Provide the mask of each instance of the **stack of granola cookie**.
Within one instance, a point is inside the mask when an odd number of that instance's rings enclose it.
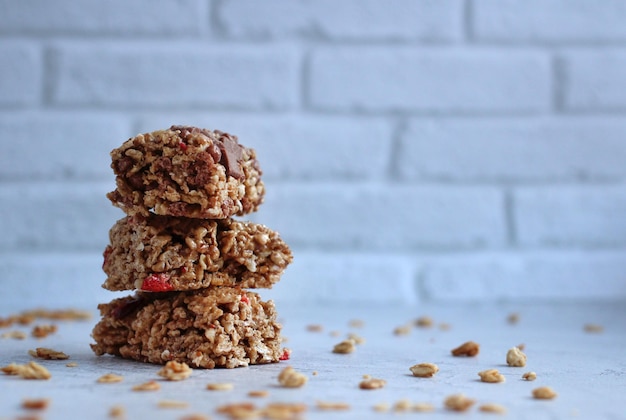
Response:
[[[160,365],[172,360],[203,368],[232,367],[275,362],[287,356],[281,348],[280,324],[276,320],[276,311],[272,301],[262,301],[259,295],[244,289],[269,288],[278,281],[292,258],[290,249],[277,233],[263,225],[232,219],[256,211],[262,202],[265,192],[255,151],[239,144],[236,137],[222,132],[183,126],[173,126],[169,129],[138,135],[111,152],[113,169],[116,176],[116,189],[106,196],[127,214],[109,230],[110,242],[104,253],[103,271],[108,275],[103,287],[111,291],[136,290],[134,295],[98,305],[103,319],[94,327],[92,349],[97,355],[110,354]]]

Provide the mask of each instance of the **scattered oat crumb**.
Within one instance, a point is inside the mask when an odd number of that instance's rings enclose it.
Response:
[[[418,377],[425,378],[429,378],[435,375],[439,370],[438,365],[431,363],[421,363],[414,365],[409,368],[413,375],[413,376]]]
[[[358,319],[354,319],[349,322],[349,326],[353,328],[360,328],[364,327],[365,324],[363,320]]]
[[[269,396],[269,391],[265,390],[250,390],[247,395],[250,397],[257,398],[264,398]]]
[[[536,388],[532,390],[532,396],[536,399],[554,399],[557,395],[557,393],[551,388],[547,386],[543,386],[543,387]]]
[[[527,357],[518,347],[514,347],[509,349],[507,353],[506,358],[507,365],[514,367],[524,367],[526,364]]]
[[[404,326],[399,326],[394,329],[393,332],[394,335],[398,335],[399,336],[404,335],[408,335],[411,333],[411,329],[412,329],[411,325],[402,325]]]
[[[302,403],[269,403],[261,412],[261,416],[268,419],[273,420],[282,420],[299,418],[300,414],[307,410],[307,406]]]
[[[478,409],[482,412],[498,414],[505,414],[507,409],[503,406],[498,404],[492,403],[486,403],[478,407]]]
[[[46,398],[40,398],[36,399],[27,399],[23,400],[22,404],[22,408],[27,409],[37,410],[41,410],[45,409],[49,406],[50,400]]]
[[[120,405],[115,405],[110,408],[109,413],[109,417],[116,418],[120,418],[124,417],[126,412],[124,407]]]
[[[144,383],[136,385],[131,389],[134,391],[156,391],[160,389],[160,385],[158,382],[154,381],[149,381]]]
[[[334,346],[332,351],[333,353],[342,354],[346,354],[354,352],[356,348],[354,340],[350,339],[349,339],[342,341]]]
[[[178,381],[186,379],[192,374],[192,370],[185,362],[168,361],[162,369],[157,372],[158,375],[170,381]]]
[[[390,410],[389,405],[390,404],[382,402],[384,403],[379,403],[374,405],[373,408],[374,411],[379,412],[386,412]]]
[[[288,366],[279,373],[278,380],[279,384],[284,387],[291,388],[296,388],[301,387],[307,383],[308,379],[304,374],[298,372],[290,366]]]
[[[98,378],[97,381],[99,383],[118,383],[123,381],[123,376],[111,373],[108,373]]]
[[[29,355],[38,358],[48,360],[66,360],[70,357],[65,353],[48,348],[39,347],[34,350],[29,350]]]
[[[393,405],[392,410],[395,412],[405,412],[410,410],[411,406],[411,402],[407,399],[401,399],[403,400],[399,400]]]
[[[184,401],[168,400],[162,400],[157,403],[158,408],[171,408],[178,409],[187,408],[189,404],[188,403]]]
[[[189,414],[182,417],[181,418],[180,420],[211,420],[211,417],[207,416],[208,415],[199,414],[195,413],[197,414]]]
[[[28,336],[22,331],[15,330],[7,332],[6,332],[1,335],[0,334],[0,338],[6,338],[22,340],[26,338]]]
[[[365,344],[366,340],[362,337],[354,333],[349,333],[347,336],[348,339],[354,341],[354,343],[358,345],[362,345]]]
[[[306,327],[307,331],[314,332],[319,332],[323,331],[323,326],[318,324],[311,324]]]
[[[44,325],[38,325],[34,326],[31,332],[31,336],[38,338],[44,338],[51,334],[55,333],[56,332],[58,328],[56,325],[52,324],[46,324]]]
[[[217,413],[225,415],[232,419],[250,419],[258,417],[259,412],[254,404],[247,402],[241,403],[233,403],[227,404],[220,406],[216,408]]]
[[[234,385],[231,383],[208,383],[206,387],[207,390],[216,391],[228,391],[233,389]]]
[[[500,383],[505,382],[505,377],[496,369],[489,369],[487,370],[481,371],[477,374],[480,376],[480,380],[483,382],[490,383]]]
[[[435,406],[431,404],[426,402],[419,402],[421,403],[416,403],[411,407],[412,411],[423,412],[431,412],[435,410]]]
[[[330,332],[330,336],[334,337],[338,337],[342,334],[340,333],[342,332],[338,331],[335,330]]]
[[[536,380],[537,376],[537,375],[535,372],[531,371],[529,372],[527,372],[522,375],[522,379],[529,381],[532,381]]]
[[[386,384],[386,381],[382,379],[372,378],[369,378],[365,379],[359,383],[359,388],[362,389],[367,390],[371,390],[383,388]]]
[[[66,366],[67,367],[71,368],[79,366],[78,365],[78,363],[74,362],[69,362],[71,363],[67,363]]]
[[[520,315],[517,313],[510,313],[507,317],[507,322],[512,325],[514,325],[518,323],[520,319]]]
[[[313,371],[312,374],[312,376],[317,376],[318,374],[318,372],[317,371]]]
[[[448,331],[452,328],[450,324],[446,323],[440,323],[439,325],[439,329],[443,331]]]
[[[346,403],[342,402],[333,402],[317,401],[316,404],[317,409],[322,410],[335,411],[348,410],[350,409],[350,405]]]
[[[431,328],[434,324],[433,319],[428,316],[421,316],[416,319],[414,323],[416,327],[427,328]]]
[[[444,407],[449,410],[462,412],[468,410],[475,402],[475,400],[469,398],[462,394],[454,394],[447,397],[444,401]]]
[[[467,341],[461,345],[451,351],[452,355],[456,357],[463,356],[472,357],[476,356],[479,352],[480,348],[479,344],[472,341]]]
[[[603,326],[596,324],[588,324],[584,325],[584,331],[588,333],[602,333],[604,330]]]
[[[48,380],[51,376],[50,372],[43,366],[35,362],[31,361],[24,365],[20,365],[13,363],[2,368],[1,369],[5,374],[10,375],[14,375],[19,376],[25,379]]]

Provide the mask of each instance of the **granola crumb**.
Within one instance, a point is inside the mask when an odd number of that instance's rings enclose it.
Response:
[[[136,385],[131,389],[134,391],[156,391],[160,389],[160,385],[158,382],[154,381],[149,381],[144,383]]]
[[[317,371],[313,371],[312,374],[312,376],[317,376],[318,374],[318,372]]]
[[[435,375],[439,370],[438,365],[431,363],[420,363],[414,365],[409,368],[413,375],[413,376],[418,377],[425,378],[429,378]]]
[[[162,400],[157,403],[158,408],[167,408],[180,409],[187,408],[189,404],[188,403],[184,401],[170,400]]]
[[[23,400],[22,404],[22,408],[27,409],[37,410],[41,410],[45,409],[49,406],[50,400],[47,398],[39,398],[35,399],[27,399]]]
[[[244,402],[242,403],[232,403],[219,406],[215,409],[217,413],[222,414],[236,420],[241,419],[249,419],[256,418],[260,414],[256,407],[253,403]]]
[[[269,396],[269,391],[265,390],[250,390],[247,395],[250,397],[255,398],[264,398]]]
[[[512,325],[516,325],[519,321],[520,319],[520,315],[517,313],[510,313],[507,317],[507,322]]]
[[[97,379],[98,384],[99,383],[118,383],[123,381],[123,376],[111,373],[110,373],[103,375]]]
[[[419,412],[431,412],[435,410],[435,409],[434,405],[426,402],[422,402],[418,403],[416,403],[410,408],[414,411]]]
[[[208,383],[206,387],[207,390],[216,391],[228,391],[233,389],[234,385],[231,383]]]
[[[398,400],[393,406],[392,410],[395,412],[405,412],[410,410],[412,405],[410,401],[407,399],[401,399],[403,400]]]
[[[547,386],[542,386],[544,387],[539,387],[532,390],[532,394],[533,398],[538,399],[552,399],[556,398],[557,394],[553,389]]]
[[[67,363],[65,366],[69,368],[77,367],[78,365],[78,363],[74,362],[69,362],[71,363]]]
[[[479,344],[472,341],[467,341],[451,351],[452,355],[456,357],[465,356],[470,357],[474,357],[479,353],[480,349]]]
[[[506,356],[506,361],[507,365],[514,367],[524,367],[526,364],[527,357],[518,347],[514,347],[509,349]]]
[[[390,408],[388,403],[387,403],[381,402],[383,403],[378,403],[373,406],[373,410],[377,412],[385,412],[389,411]]]
[[[192,369],[184,362],[180,363],[175,361],[168,361],[162,369],[157,372],[158,375],[170,381],[178,381],[186,379],[192,374]]]
[[[279,384],[284,387],[291,388],[296,388],[304,386],[309,379],[303,374],[298,372],[290,366],[288,366],[279,373],[278,380]]]
[[[109,417],[116,418],[120,418],[124,417],[126,412],[124,407],[120,405],[115,405],[110,408],[109,413]]]
[[[414,323],[416,327],[425,328],[431,328],[434,324],[434,323],[431,317],[427,316],[421,316],[416,319]]]
[[[341,334],[341,332],[336,330],[330,332],[330,336],[335,337],[339,337]]]
[[[604,330],[603,326],[602,326],[598,324],[585,324],[584,327],[584,331],[588,333],[602,333]]]
[[[317,409],[320,410],[335,411],[348,410],[350,409],[350,405],[346,403],[342,402],[335,402],[317,401],[316,404]]]
[[[505,377],[496,369],[489,369],[482,371],[478,372],[479,377],[480,375],[480,379],[482,382],[491,383],[500,383],[505,382]]]
[[[66,360],[70,357],[65,353],[48,348],[39,347],[34,350],[29,350],[29,354],[30,356],[46,360]]]
[[[507,409],[503,406],[498,404],[492,403],[486,403],[478,407],[478,408],[481,412],[499,414],[505,414]]]
[[[528,372],[527,372],[522,375],[522,379],[523,379],[527,381],[532,381],[536,380],[537,376],[536,372],[530,371]]]
[[[13,330],[3,333],[0,337],[1,338],[7,338],[21,340],[25,339],[28,336],[22,331],[17,330]]]
[[[466,411],[475,403],[475,400],[469,398],[464,395],[459,393],[460,394],[454,394],[447,397],[444,401],[444,407],[449,410],[461,412]]]
[[[19,376],[25,379],[46,380],[51,378],[50,372],[43,366],[35,362],[31,361],[26,364],[22,365],[12,363],[0,369],[7,375],[14,375]]]
[[[397,327],[393,330],[393,334],[399,336],[409,335],[411,332],[411,325],[403,325]]]
[[[349,322],[349,326],[353,328],[363,328],[365,324],[363,320],[358,319],[354,319]]]
[[[448,331],[453,327],[450,324],[446,323],[440,323],[439,325],[439,329],[442,331]]]
[[[361,345],[365,344],[366,340],[362,337],[354,333],[349,333],[347,336],[348,339],[354,341],[355,344],[357,345]]]
[[[333,353],[342,354],[348,354],[354,352],[356,348],[355,343],[355,341],[351,339],[347,339],[347,340],[342,341],[334,346],[332,351]]]
[[[365,379],[359,383],[359,388],[365,390],[371,390],[383,388],[386,384],[386,381],[382,379],[372,378],[367,378],[369,379]]]
[[[182,417],[181,418],[180,420],[211,420],[211,418],[209,416],[201,414],[196,414],[189,414]]]
[[[322,332],[323,330],[323,326],[318,324],[309,324],[311,325],[307,325],[306,329],[310,332]]]
[[[307,406],[302,403],[270,403],[262,410],[260,414],[265,418],[272,420],[283,420],[290,419],[299,418],[300,414],[307,410]]]
[[[46,324],[44,325],[38,325],[34,326],[31,332],[31,336],[38,338],[44,338],[56,332],[58,328],[56,325],[52,324]]]

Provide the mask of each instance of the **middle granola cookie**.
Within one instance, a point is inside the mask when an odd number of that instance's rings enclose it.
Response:
[[[246,288],[271,288],[274,283],[278,282],[284,270],[293,259],[290,249],[277,233],[264,225],[230,219],[218,220],[208,220],[152,215],[147,217],[129,216],[119,219],[109,232],[110,242],[104,252],[103,270],[108,276],[103,285],[105,289],[114,291],[135,289],[154,292],[185,291],[217,286],[234,286]]]

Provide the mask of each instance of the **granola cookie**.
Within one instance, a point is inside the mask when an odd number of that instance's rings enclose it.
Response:
[[[263,302],[256,293],[244,291],[237,288],[219,287],[190,292],[139,293],[134,296],[116,299],[109,303],[98,306],[103,319],[93,328],[92,337],[96,342],[90,346],[97,355],[109,354],[144,362],[164,364],[170,361],[183,362],[194,368],[210,368],[220,367],[231,368],[259,364],[278,362],[281,356],[281,326],[276,320],[275,306],[272,301]]]
[[[238,143],[237,137],[223,132],[184,126],[173,126],[168,129],[141,134],[128,140],[120,147],[111,152],[112,162],[111,166],[116,176],[116,189],[106,195],[112,203],[130,215],[138,214],[147,215],[149,211],[162,215],[209,219],[221,219],[254,212],[262,202],[264,195],[264,185],[260,178],[262,173],[258,164],[254,149],[244,147]]]
[[[192,290],[216,286],[234,286],[248,288],[271,288],[274,283],[278,282],[284,270],[293,259],[291,250],[276,232],[263,225],[231,219],[209,220],[152,215],[147,217],[137,216],[119,219],[109,232],[110,242],[104,252],[103,270],[108,276],[103,285],[105,289],[115,291],[136,289],[155,292]]]

